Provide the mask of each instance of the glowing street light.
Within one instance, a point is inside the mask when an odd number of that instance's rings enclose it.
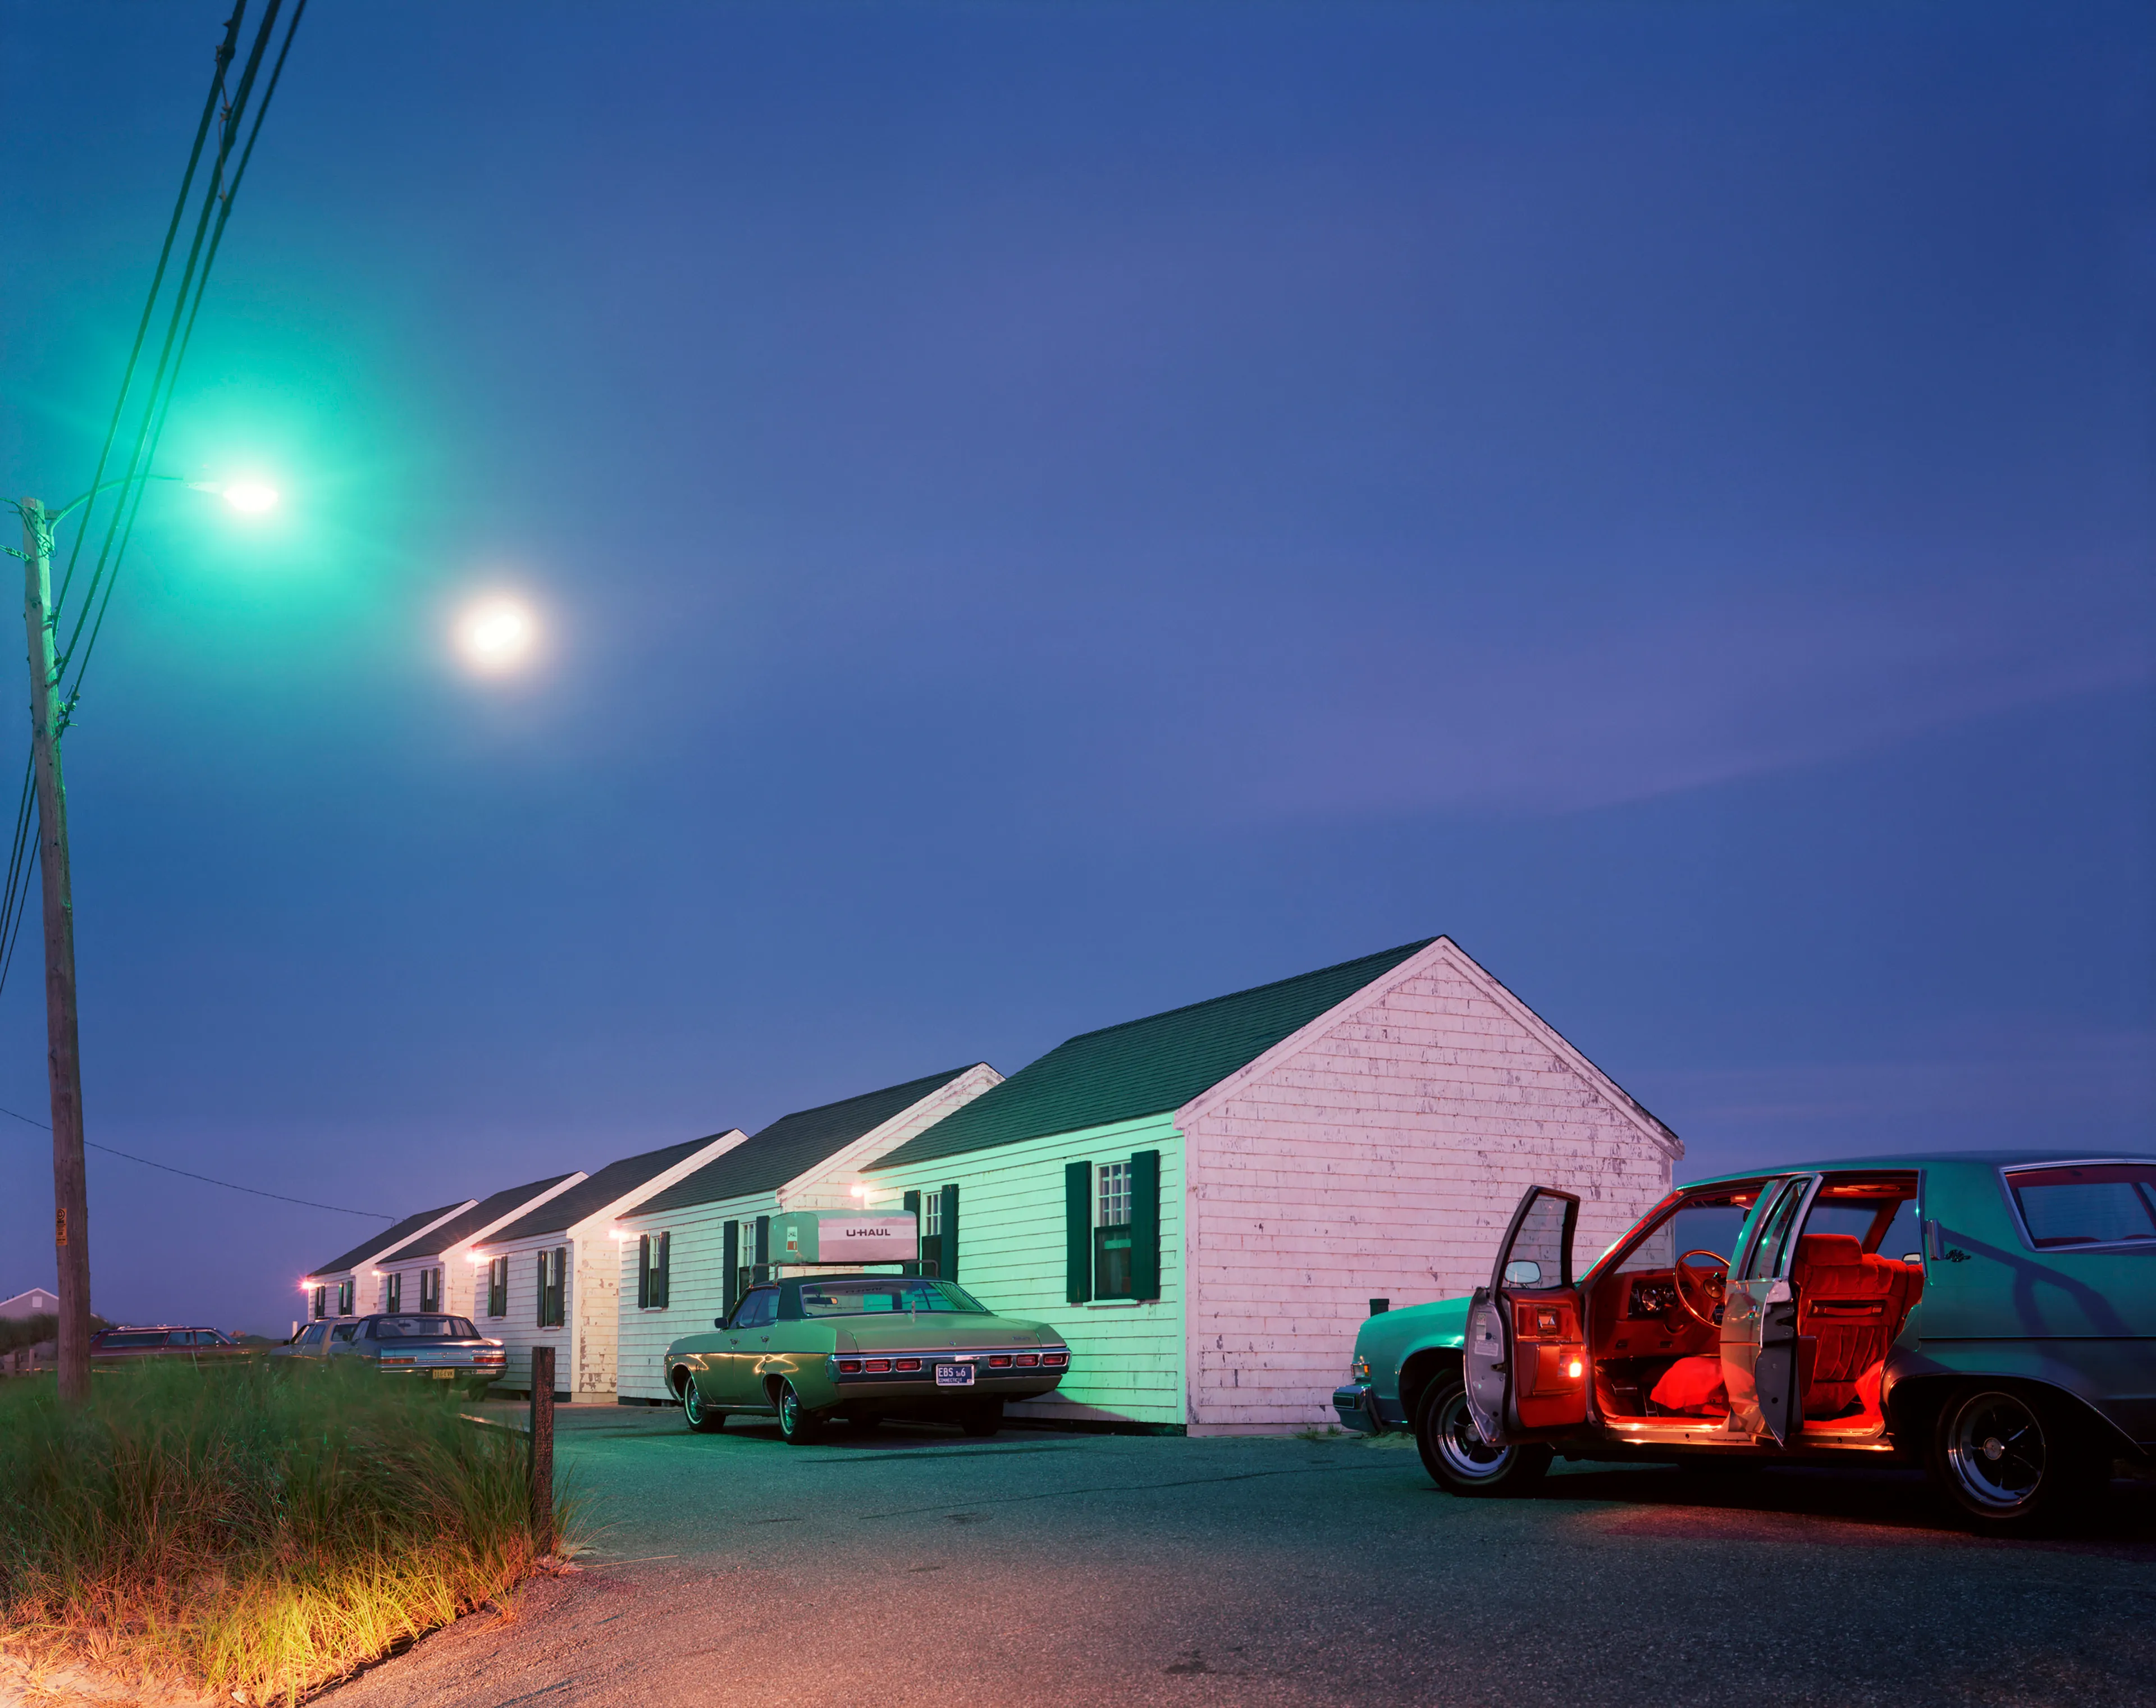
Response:
[[[495,596],[483,600],[467,609],[457,625],[458,641],[469,662],[482,671],[496,674],[513,669],[527,659],[538,639],[538,624],[529,607],[508,596]]]
[[[226,483],[218,490],[234,511],[246,515],[258,515],[275,508],[280,501],[280,494],[275,487],[258,480],[242,479]]]

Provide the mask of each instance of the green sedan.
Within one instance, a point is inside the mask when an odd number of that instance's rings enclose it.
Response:
[[[855,1428],[871,1428],[886,1418],[956,1423],[969,1435],[992,1436],[1000,1427],[1005,1403],[1036,1398],[1054,1392],[1070,1367],[1070,1348],[1048,1325],[997,1316],[952,1281],[857,1273],[785,1280],[752,1287],[712,1331],[677,1339],[665,1353],[667,1377],[692,1432],[716,1432],[731,1413],[777,1418],[784,1439],[797,1445],[814,1439],[829,1421],[841,1418]]]

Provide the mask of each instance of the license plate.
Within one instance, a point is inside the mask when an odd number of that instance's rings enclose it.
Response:
[[[959,1387],[973,1385],[975,1379],[975,1367],[967,1364],[937,1364],[935,1368],[936,1385]]]
[[[457,1373],[453,1368],[438,1368],[429,1372],[432,1377],[438,1380],[453,1380]]]

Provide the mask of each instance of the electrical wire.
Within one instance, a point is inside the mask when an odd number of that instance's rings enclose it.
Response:
[[[148,1167],[225,1188],[305,1207],[387,1221],[398,1219],[388,1213],[366,1212],[301,1199],[218,1179],[140,1157],[101,1144],[84,1141],[90,1147]],[[2,1107],[0,1114],[49,1133],[49,1125]]]
[[[225,38],[217,51],[212,81],[136,331],[124,370],[120,390],[100,454],[85,506],[53,610],[56,617],[66,598],[117,433],[145,340],[154,314],[173,246],[187,205],[205,141],[219,105],[225,71],[234,54],[248,0],[238,0],[226,26]]]
[[[166,382],[213,211],[219,204],[224,172],[280,0],[270,0],[262,26],[259,27],[238,87],[224,106],[218,149],[183,269],[174,295],[172,312],[149,387],[134,445],[82,603],[85,613],[95,599],[121,527],[131,514],[129,500],[138,471],[147,468],[145,459],[157,419],[170,401]],[[74,637],[56,661],[56,671],[64,675]],[[225,66],[219,64],[217,80],[221,92]],[[81,633],[82,616],[78,614],[74,634]],[[141,496],[136,492],[133,508],[139,509]]]
[[[38,862],[42,856],[33,854],[30,863],[23,859],[34,801],[31,786],[31,772],[35,759],[26,762],[26,773],[20,799],[4,892],[0,897],[0,945],[4,945],[4,951],[0,953],[0,991],[4,989],[27,901],[30,864]]]
[[[172,367],[144,464],[152,466],[208,281],[232,209],[278,85],[307,0],[296,0],[280,47],[233,175],[220,199],[217,218]],[[95,649],[146,489],[146,481],[135,486],[132,503],[87,640],[76,663],[74,681],[61,698],[60,729],[64,730],[79,700],[86,666]],[[237,96],[231,125],[236,127],[264,48],[274,28],[281,0],[271,0]],[[95,594],[95,577],[59,666],[64,674],[68,660],[74,659],[90,598]]]

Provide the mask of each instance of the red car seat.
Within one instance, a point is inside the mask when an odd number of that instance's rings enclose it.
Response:
[[[1804,1410],[1807,1418],[1825,1418],[1840,1414],[1858,1394],[1860,1379],[1881,1362],[1922,1289],[1922,1275],[1917,1266],[1865,1253],[1856,1236],[1840,1234],[1808,1234],[1800,1238],[1791,1273],[1799,1302],[1799,1333],[1815,1338],[1816,1352],[1812,1376],[1804,1394]]]

